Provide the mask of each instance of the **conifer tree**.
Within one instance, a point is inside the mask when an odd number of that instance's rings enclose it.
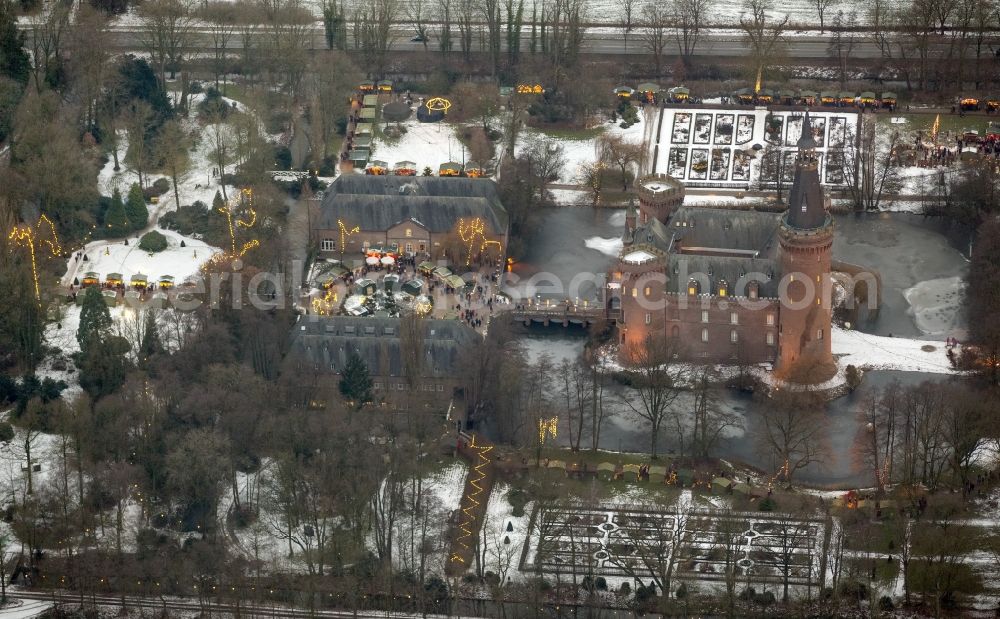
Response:
[[[359,408],[372,401],[372,388],[373,384],[366,365],[357,352],[352,350],[349,355],[339,385],[341,393],[348,401],[353,403]]]
[[[81,307],[79,327],[76,335],[81,351],[86,352],[89,346],[104,339],[112,327],[112,320],[107,306],[99,287],[91,286],[86,289]]]
[[[125,207],[125,211],[132,230],[140,230],[146,227],[148,223],[149,215],[144,196],[141,188],[138,184],[133,183],[129,191],[128,198]]]
[[[131,225],[119,189],[114,189],[110,204],[104,218],[104,222],[109,236],[114,237],[126,236],[131,229]]]

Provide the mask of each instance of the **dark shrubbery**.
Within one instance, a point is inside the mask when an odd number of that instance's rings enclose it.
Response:
[[[139,243],[139,248],[145,251],[153,253],[159,252],[165,250],[167,247],[167,240],[165,236],[154,230],[143,235]]]

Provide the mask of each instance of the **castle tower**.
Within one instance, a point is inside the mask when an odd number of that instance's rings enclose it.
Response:
[[[836,373],[836,366],[831,353],[831,321],[832,313],[830,276],[834,221],[827,211],[819,177],[815,143],[807,110],[803,120],[801,137],[799,141],[793,184],[789,196],[788,210],[782,218],[779,233],[782,266],[787,289],[781,301],[778,361],[778,370],[788,378],[813,383],[826,381]]]
[[[657,173],[640,178],[636,183],[639,200],[639,225],[645,225],[651,219],[657,219],[662,223],[666,223],[673,211],[683,205],[685,191],[683,184],[676,179],[667,174]]]

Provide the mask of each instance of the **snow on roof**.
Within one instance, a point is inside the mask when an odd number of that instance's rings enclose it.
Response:
[[[641,264],[655,259],[655,256],[647,252],[640,250],[631,252],[623,256],[622,260],[627,263],[634,264]]]

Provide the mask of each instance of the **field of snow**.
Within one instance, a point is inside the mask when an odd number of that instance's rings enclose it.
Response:
[[[381,137],[373,141],[371,160],[383,160],[391,166],[400,161],[414,161],[419,174],[427,166],[436,174],[440,165],[449,162],[464,163],[470,158],[464,146],[455,133],[457,126],[446,122],[433,123],[422,123],[413,118],[401,123],[406,132],[397,140],[390,142]]]
[[[87,271],[97,272],[102,278],[113,272],[121,273],[126,282],[136,273],[146,274],[152,282],[161,275],[172,275],[178,283],[198,272],[201,266],[221,250],[202,241],[163,229],[156,229],[167,238],[168,246],[164,251],[151,254],[139,249],[137,237],[131,238],[126,246],[123,241],[93,241],[78,252],[80,258],[71,257],[63,283],[67,285]],[[181,241],[186,245],[181,247]]]
[[[655,147],[660,146],[654,172],[669,174],[682,181],[709,182],[723,187],[746,188],[759,178],[763,150],[753,150],[754,145],[773,145],[781,150],[788,161],[794,157],[795,145],[801,134],[801,113],[782,111],[773,114],[781,119],[781,128],[773,133],[766,133],[768,110],[747,107],[743,110],[689,110],[681,108],[666,108],[663,115],[659,141],[647,140],[648,156],[652,162]],[[848,110],[831,111],[813,110],[809,114],[815,118],[813,127],[818,147],[821,179],[826,185],[839,180],[825,170],[825,155],[842,146],[846,130],[854,131],[858,116]],[[792,167],[786,164],[786,176],[791,177]],[[710,149],[698,145],[721,145]]]
[[[954,371],[946,355],[946,342],[877,336],[835,327],[832,333],[832,351],[835,357],[839,357],[839,363],[842,368],[849,364],[868,369],[908,371],[934,373],[950,373]]]

